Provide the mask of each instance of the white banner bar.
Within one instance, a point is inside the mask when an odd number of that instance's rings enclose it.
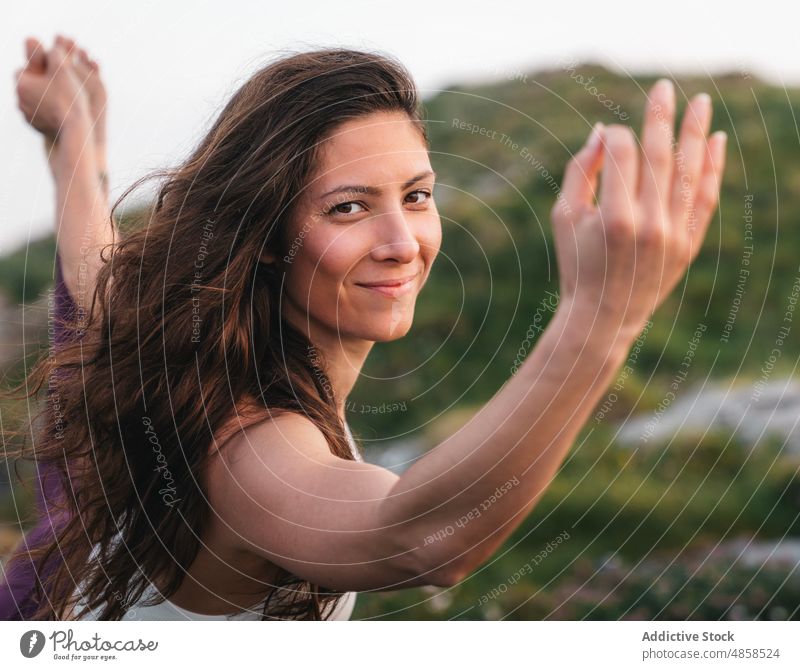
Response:
[[[799,622],[525,622],[519,621],[407,622],[343,621],[329,622],[7,622],[0,626],[2,668],[90,667],[96,665],[117,668],[182,667],[219,669],[257,667],[323,667],[327,670],[408,670],[413,667],[434,668],[446,663],[465,668],[492,668],[497,665],[537,669],[549,663],[558,668],[693,668],[799,668]]]

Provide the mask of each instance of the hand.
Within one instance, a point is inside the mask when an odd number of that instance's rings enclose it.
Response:
[[[26,66],[15,73],[18,105],[29,124],[53,142],[65,126],[69,124],[71,119],[78,117],[89,119],[88,99],[83,87],[83,82],[76,72],[72,60],[75,51],[73,42],[58,36],[51,51],[46,52],[38,41],[30,39],[25,42],[28,59]]]
[[[691,100],[684,115],[676,152],[673,147],[675,95],[672,83],[664,78],[651,88],[643,126],[641,154],[634,134],[627,126],[597,124],[585,146],[571,159],[566,169],[563,188],[551,212],[561,287],[561,308],[587,312],[587,330],[593,322],[633,340],[642,330],[654,311],[670,293],[698,253],[718,202],[727,135],[720,131],[707,138],[712,114],[710,97],[702,93]],[[599,200],[595,207],[596,186],[602,166]]]

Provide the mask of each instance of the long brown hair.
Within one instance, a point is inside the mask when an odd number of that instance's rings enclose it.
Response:
[[[99,609],[101,619],[119,619],[127,603],[138,602],[150,582],[163,585],[151,605],[175,593],[197,555],[210,512],[202,479],[216,431],[240,409],[240,404],[252,400],[266,416],[285,411],[302,412],[320,427],[337,457],[353,458],[325,372],[325,362],[306,335],[279,318],[283,271],[263,258],[267,250],[281,258],[287,247],[286,230],[299,196],[313,175],[320,143],[343,121],[378,111],[404,111],[428,140],[413,79],[394,58],[377,53],[335,48],[288,54],[260,69],[237,90],[192,154],[176,168],[157,171],[136,182],[115,202],[111,215],[134,189],[147,179],[162,178],[146,224],[127,233],[104,256],[87,314],[66,324],[73,341],[52,356],[40,358],[27,379],[28,398],[48,385],[51,392],[31,428],[38,467],[53,469],[64,492],[64,519],[52,540],[35,553],[38,576],[35,618],[63,618],[78,580],[88,609]],[[325,618],[342,595],[302,580],[284,570],[265,603],[262,618]],[[154,465],[154,437],[177,494],[166,501],[163,473]],[[50,398],[58,397],[58,418]],[[15,455],[30,453],[24,446]]]

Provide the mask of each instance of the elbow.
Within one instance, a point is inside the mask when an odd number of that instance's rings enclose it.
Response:
[[[472,569],[463,566],[454,561],[449,564],[430,571],[428,580],[428,584],[439,587],[446,588],[455,586],[471,575]]]
[[[420,530],[418,525],[406,523],[390,534],[386,541],[394,549],[390,552],[396,563],[402,564],[399,570],[405,576],[403,580],[404,588],[431,586],[448,588],[458,584],[469,576],[477,565],[475,553],[462,545],[453,541],[453,537],[443,538],[439,541],[429,541],[430,535],[426,535],[428,529]],[[397,526],[387,521],[382,525],[386,528],[393,528]]]
[[[471,574],[474,568],[469,552],[454,557],[452,550],[444,552],[441,547],[439,551],[418,552],[417,557],[418,561],[417,572],[420,585],[429,585],[439,587],[451,587],[457,585]]]
[[[464,580],[474,569],[468,554],[454,558],[451,551],[443,552],[443,547],[434,552],[431,547],[423,548],[418,546],[411,548],[407,547],[398,551],[396,556],[403,556],[403,572],[406,576],[405,583],[407,587],[433,586],[440,587],[452,587]]]

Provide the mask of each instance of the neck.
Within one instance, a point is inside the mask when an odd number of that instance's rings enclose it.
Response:
[[[346,422],[346,407],[347,399],[355,384],[374,342],[370,340],[349,337],[340,330],[332,330],[323,324],[308,318],[308,314],[302,314],[299,319],[294,312],[283,307],[285,318],[307,336],[319,354],[315,355],[314,350],[308,352],[313,363],[320,353],[325,362],[333,396],[336,400],[337,412],[342,421]]]

